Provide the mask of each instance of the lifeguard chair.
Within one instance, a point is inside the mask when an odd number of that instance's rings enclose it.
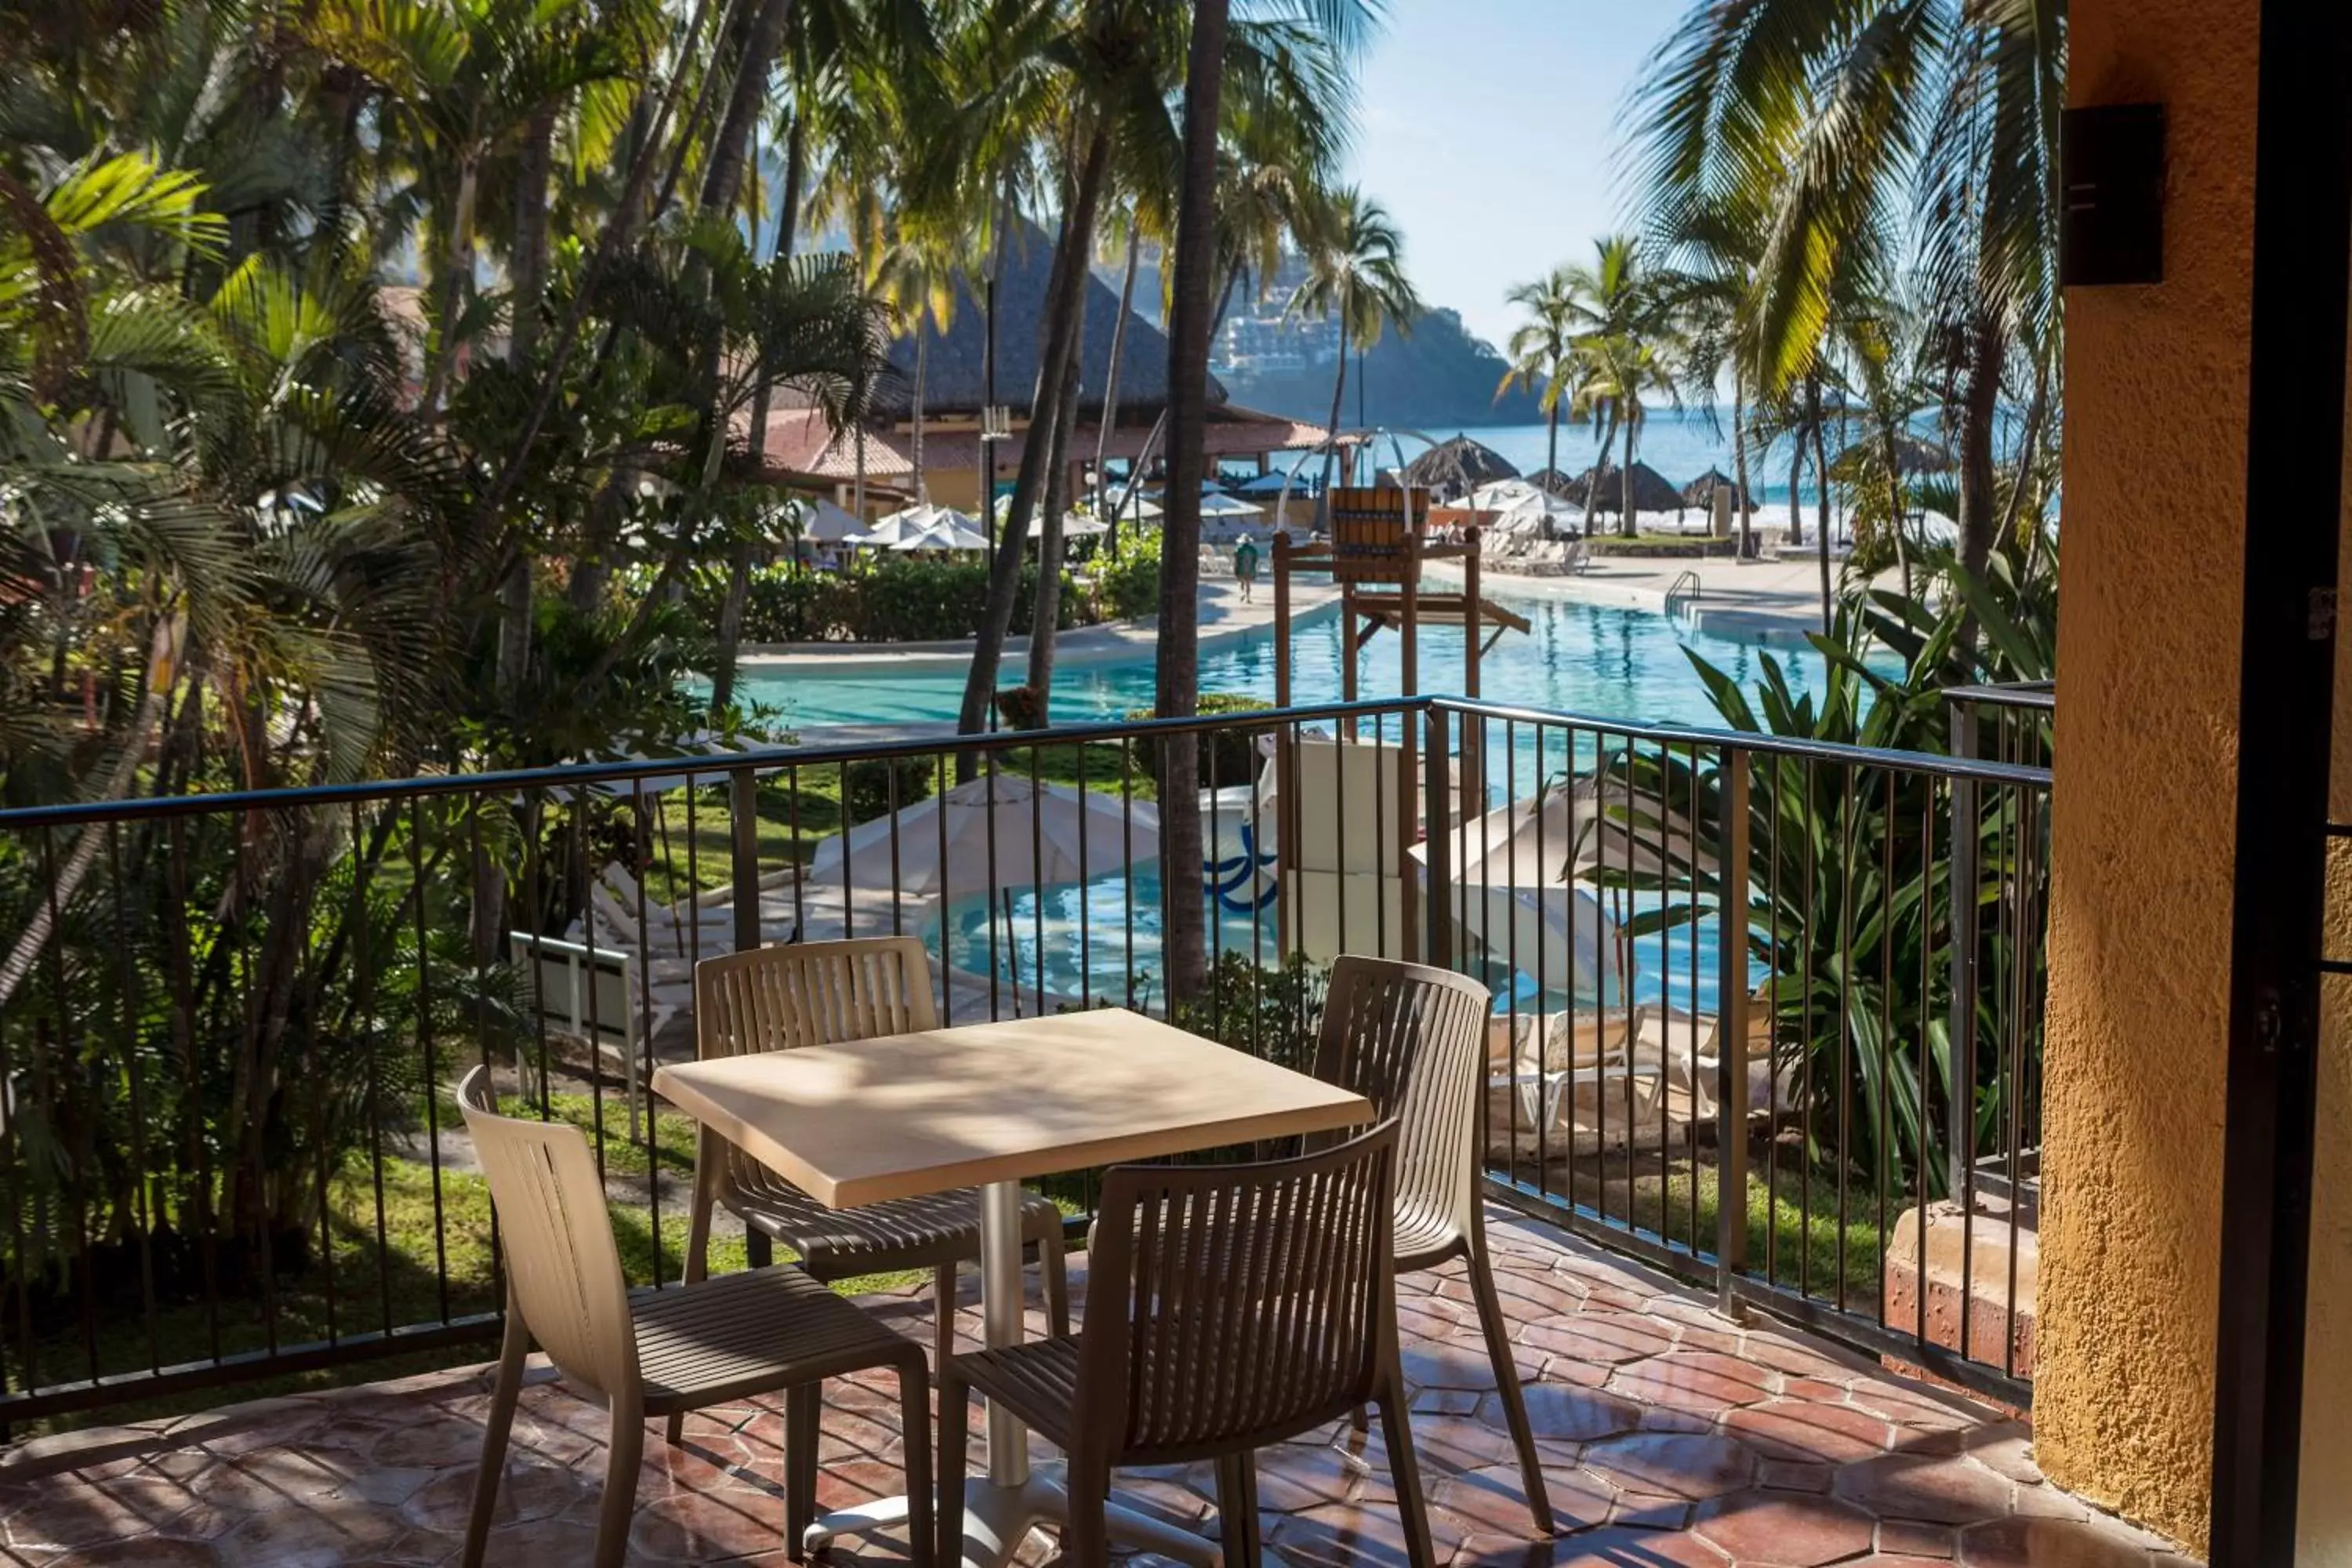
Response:
[[[1346,950],[1418,959],[1424,950],[1407,851],[1432,818],[1424,805],[1419,734],[1410,722],[1393,745],[1377,731],[1369,744],[1351,720],[1329,743],[1308,740],[1277,751],[1277,791],[1281,810],[1277,860],[1281,951],[1325,962]],[[1342,697],[1350,701],[1360,697],[1359,655],[1384,629],[1401,637],[1401,696],[1419,695],[1419,634],[1423,626],[1461,626],[1465,639],[1464,697],[1479,696],[1481,658],[1504,632],[1530,630],[1528,620],[1480,595],[1479,542],[1474,529],[1459,543],[1430,540],[1423,492],[1412,488],[1341,486],[1328,492],[1328,538],[1300,548],[1277,531],[1272,553],[1277,708],[1292,705],[1291,585],[1298,572],[1328,572],[1340,593]],[[1479,799],[1479,730],[1467,721],[1436,823],[1451,823],[1464,798]],[[1426,563],[1461,560],[1465,581],[1459,592],[1425,593],[1421,583]]]

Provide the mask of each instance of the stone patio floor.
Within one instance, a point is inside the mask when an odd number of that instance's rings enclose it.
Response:
[[[1454,1564],[1813,1565],[1843,1563],[2158,1566],[2172,1549],[2046,1483],[2033,1464],[2030,1427],[1775,1326],[1730,1324],[1693,1294],[1550,1232],[1497,1220],[1497,1271],[1561,1536],[1535,1539],[1464,1279],[1440,1272],[1400,1281],[1406,1367],[1439,1561]],[[47,1568],[322,1568],[329,1564],[435,1564],[456,1562],[488,1394],[487,1367],[239,1405],[170,1423],[34,1440],[0,1457],[0,1562]],[[781,1400],[759,1400],[690,1416],[680,1448],[648,1433],[630,1562],[782,1564]],[[1339,1425],[1259,1456],[1268,1554],[1302,1568],[1403,1562],[1381,1442]],[[541,1366],[521,1397],[490,1563],[585,1564],[604,1467],[606,1416]],[[820,1503],[829,1508],[899,1490],[901,1443],[890,1384],[881,1378],[828,1385]],[[1120,1498],[1213,1533],[1213,1481],[1203,1468],[1119,1476]],[[928,1292],[873,1298],[873,1308],[928,1341]],[[834,1562],[904,1562],[902,1546],[886,1540],[836,1548]],[[1030,1539],[1024,1560],[1051,1560],[1049,1536]],[[961,1325],[977,1338],[969,1274]]]

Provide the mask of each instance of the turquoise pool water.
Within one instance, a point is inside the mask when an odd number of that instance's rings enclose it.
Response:
[[[1530,634],[1507,633],[1482,661],[1482,695],[1496,701],[1622,720],[1711,725],[1720,723],[1688,661],[1694,652],[1750,687],[1766,651],[1758,646],[1690,631],[1656,614],[1534,595],[1510,596],[1507,591],[1489,595],[1530,619]],[[779,674],[746,668],[740,685],[746,698],[780,710],[793,726],[951,721],[964,681],[960,670],[860,675]],[[1065,722],[1113,720],[1152,703],[1153,662],[1144,658],[1106,664],[1066,665],[1056,672],[1053,716]],[[1272,699],[1275,689],[1271,631],[1257,630],[1202,652],[1200,689]],[[1295,630],[1295,699],[1303,706],[1340,699],[1339,626],[1327,616]],[[1433,628],[1423,635],[1420,685],[1424,692],[1457,692],[1462,689],[1462,633]],[[1382,634],[1363,653],[1361,692],[1366,698],[1395,694],[1401,688],[1397,638]],[[1821,661],[1809,648],[1792,643],[1769,651],[1794,671],[1800,687],[1818,683]]]
[[[1618,721],[1720,727],[1690,659],[1696,654],[1752,689],[1767,657],[1779,660],[1798,690],[1819,688],[1822,661],[1803,645],[1759,646],[1695,632],[1659,615],[1534,595],[1511,595],[1507,588],[1493,595],[1531,621],[1529,634],[1506,634],[1482,662],[1483,696],[1496,702]],[[1075,884],[958,898],[925,934],[930,947],[957,969],[1041,987],[1055,1000],[1161,1003],[1161,887],[1156,866]],[[778,710],[818,743],[824,725],[935,721],[951,719],[962,694],[961,671],[827,676],[760,674],[746,670],[745,695]],[[1715,1005],[1716,938],[1711,926],[1644,937],[1636,954],[1633,998],[1705,1012]],[[1153,668],[1149,658],[1065,668],[1057,673],[1053,716],[1063,722],[1117,720],[1152,702]],[[1490,805],[1591,762],[1588,735],[1572,759],[1565,733],[1551,731],[1538,754],[1535,736],[1523,727],[1507,746],[1498,724],[1488,729]],[[1257,631],[1205,651],[1200,689],[1273,699],[1274,666],[1271,632]],[[1340,632],[1334,616],[1296,628],[1295,700],[1307,706],[1340,700]],[[1216,947],[1271,963],[1278,951],[1274,921],[1218,910],[1213,926]],[[1420,686],[1427,692],[1458,691],[1462,681],[1462,633],[1436,628],[1423,635]],[[1401,689],[1397,639],[1382,635],[1365,651],[1361,694],[1391,695]],[[1533,978],[1491,963],[1486,975],[1501,1007],[1562,1006],[1564,995],[1540,996]]]
[[[945,912],[946,962],[969,974],[988,975],[1069,1002],[1159,1008],[1164,1000],[1161,973],[1161,882],[1156,865],[1078,884],[1009,890],[993,900],[977,893],[954,900]],[[1686,926],[1637,942],[1631,1000],[1704,1012],[1712,1009],[1716,995],[1716,934],[1710,923],[1694,934]],[[1212,928],[1214,947],[1270,967],[1280,951],[1273,911],[1255,919],[1220,909]],[[1570,1000],[1565,991],[1539,989],[1533,978],[1490,961],[1481,976],[1496,991],[1497,1009],[1562,1011]],[[940,952],[940,925],[936,921],[922,932],[928,947]],[[1009,984],[1002,994],[1002,1010],[1010,1016],[1013,996]],[[1589,1006],[1596,998],[1588,985],[1574,999]]]

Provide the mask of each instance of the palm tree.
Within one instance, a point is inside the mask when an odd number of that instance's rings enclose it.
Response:
[[[1827,22],[1811,0],[1756,0],[1751,4],[1695,7],[1661,47],[1643,93],[1642,171],[1652,216],[1663,229],[1728,197],[1767,215],[1753,284],[1754,354],[1760,393],[1776,397],[1817,373],[1843,296],[1857,279],[1883,272],[1893,236],[1916,237],[1917,288],[1943,372],[1957,384],[1947,418],[1958,436],[1962,564],[1979,573],[1999,529],[1996,425],[2010,349],[2022,341],[2043,366],[2055,329],[2056,142],[2067,48],[2063,6],[1931,0],[1863,0]]]
[[[1643,264],[1638,240],[1620,234],[1597,240],[1595,260],[1563,268],[1578,374],[1575,403],[1586,415],[1605,420],[1601,446],[1605,458],[1612,432],[1623,434],[1620,533],[1630,538],[1635,533],[1633,464],[1650,394],[1678,401],[1680,383],[1675,372],[1675,355],[1681,351],[1672,310],[1675,288],[1670,278],[1653,274]],[[1587,533],[1591,532],[1595,497],[1587,495]]]
[[[1515,330],[1507,346],[1508,368],[1496,387],[1496,399],[1516,385],[1540,391],[1539,406],[1547,420],[1547,471],[1556,475],[1559,470],[1559,429],[1563,403],[1571,396],[1576,351],[1576,300],[1569,269],[1556,267],[1547,277],[1512,288],[1507,299],[1528,312],[1528,320]]]
[[[1347,380],[1347,350],[1352,345],[1360,356],[1378,342],[1389,324],[1408,332],[1422,306],[1402,268],[1402,237],[1383,207],[1351,184],[1329,193],[1307,224],[1305,235],[1307,274],[1288,302],[1287,314],[1310,320],[1337,319],[1340,341],[1329,428],[1335,439],[1340,428]],[[1326,452],[1325,476],[1327,486],[1338,449],[1335,442]]]

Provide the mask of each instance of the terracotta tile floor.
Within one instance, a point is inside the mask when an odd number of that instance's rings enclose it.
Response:
[[[1400,1297],[1416,1428],[1440,1560],[1456,1564],[1776,1564],[1801,1568],[1857,1559],[2065,1567],[2148,1563],[2168,1548],[2042,1482],[2024,1425],[1909,1384],[1777,1328],[1738,1328],[1635,1268],[1529,1228],[1498,1225],[1498,1273],[1561,1536],[1535,1540],[1464,1279],[1441,1274],[1404,1280]],[[0,1561],[51,1568],[181,1568],[445,1563],[456,1560],[488,1394],[486,1369],[475,1368],[247,1406],[163,1428],[85,1436],[74,1459],[20,1450],[0,1467]],[[680,1449],[649,1433],[630,1561],[781,1564],[780,1404],[762,1400],[691,1417]],[[1298,1567],[1403,1562],[1381,1441],[1339,1426],[1260,1457],[1268,1553]],[[604,1416],[541,1370],[523,1395],[490,1562],[585,1564],[604,1460]],[[824,1416],[821,1504],[835,1505],[899,1490],[901,1444],[887,1382],[834,1384]],[[1213,1531],[1209,1477],[1190,1469],[1120,1477],[1125,1500]],[[914,1293],[874,1303],[926,1339],[929,1301]],[[885,1540],[835,1552],[837,1562],[903,1562],[899,1547]],[[1026,1554],[1043,1563],[1052,1546],[1037,1534]],[[975,1302],[965,1300],[962,1325],[977,1333]]]

